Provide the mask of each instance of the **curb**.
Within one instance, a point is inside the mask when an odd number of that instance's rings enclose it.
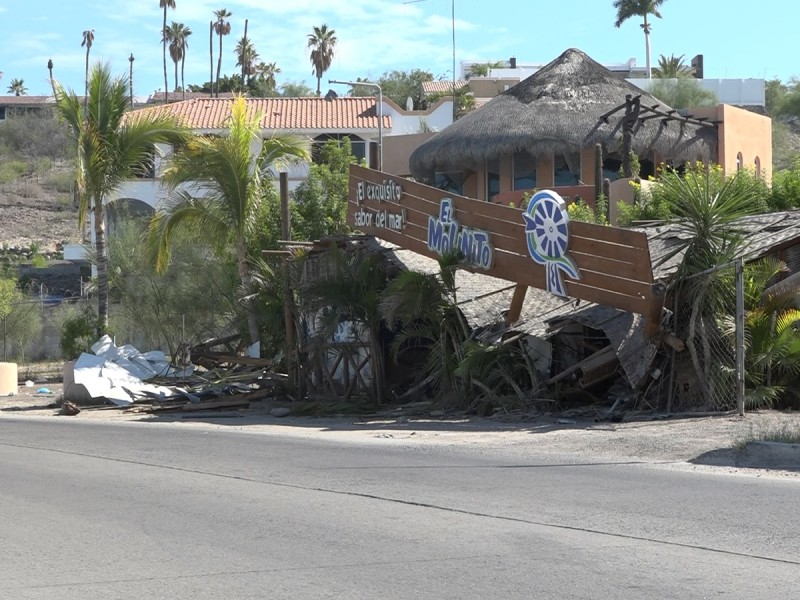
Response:
[[[742,467],[793,470],[800,470],[800,444],[795,444],[775,442],[760,442],[749,442],[736,458],[736,467]]]

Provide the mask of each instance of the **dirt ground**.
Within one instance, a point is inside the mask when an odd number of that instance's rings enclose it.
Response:
[[[258,409],[201,413],[175,413],[158,416],[107,407],[85,408],[77,416],[60,416],[56,403],[61,394],[61,384],[35,384],[31,387],[21,386],[17,395],[0,397],[0,418],[19,416],[119,423],[132,422],[146,424],[254,432],[267,431],[274,434],[308,437],[326,437],[349,441],[399,444],[465,446],[489,450],[496,448],[522,452],[529,447],[536,452],[555,457],[579,455],[592,462],[607,460],[655,463],[696,469],[713,468],[735,471],[736,458],[741,442],[760,432],[785,427],[800,431],[800,412],[758,411],[745,416],[727,415],[696,417],[667,417],[663,415],[634,415],[619,423],[597,422],[593,419],[557,416],[500,415],[495,418],[406,416],[399,412],[396,418],[335,417],[319,418],[289,416],[278,418],[270,415],[268,406]],[[800,472],[782,472],[783,476],[800,477]]]

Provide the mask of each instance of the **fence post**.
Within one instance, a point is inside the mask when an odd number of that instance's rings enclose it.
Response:
[[[744,331],[744,294],[743,271],[744,263],[741,257],[736,260],[736,312],[735,316],[736,336],[736,389],[737,411],[740,416],[744,416],[745,412],[745,354]]]

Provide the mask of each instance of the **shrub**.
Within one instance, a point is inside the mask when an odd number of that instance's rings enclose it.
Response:
[[[789,210],[800,207],[800,157],[796,156],[792,161],[791,168],[779,171],[773,175],[772,189],[768,201],[769,209],[777,211]]]
[[[66,360],[74,360],[83,352],[89,353],[91,345],[96,339],[96,333],[98,329],[98,322],[96,314],[90,308],[86,307],[81,313],[72,317],[66,319],[63,324],[60,339],[60,347],[63,355]]]
[[[29,166],[27,162],[16,160],[11,160],[1,163],[0,164],[0,184],[9,183],[17,179],[29,170]]]

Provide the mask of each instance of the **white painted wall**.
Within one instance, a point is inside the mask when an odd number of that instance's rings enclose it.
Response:
[[[399,109],[392,103],[383,102],[384,115],[390,115],[392,119],[392,127],[390,131],[384,131],[384,135],[406,135],[420,132],[422,119],[426,122],[429,128],[435,131],[440,131],[452,123],[452,100],[444,100],[428,111],[407,111]]]

